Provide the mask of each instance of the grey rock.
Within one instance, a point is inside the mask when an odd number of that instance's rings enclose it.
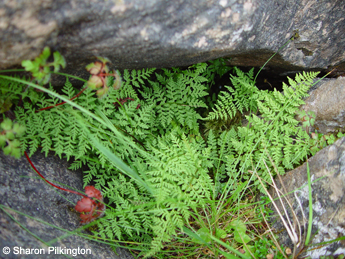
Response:
[[[80,227],[78,214],[73,209],[80,196],[58,190],[45,183],[31,167],[25,157],[18,159],[6,156],[0,150],[0,202],[1,206],[0,213],[0,245],[1,249],[6,246],[11,249],[11,253],[5,256],[1,250],[0,258],[65,258],[65,256],[57,254],[59,250],[52,250],[48,255],[48,247],[52,247],[72,249],[90,249],[92,254],[80,254],[75,257],[70,255],[71,258],[111,258],[117,259],[124,258],[133,258],[127,249],[117,248],[117,254],[112,250],[111,246],[86,239],[76,235],[70,235],[63,238],[66,233],[63,229],[69,232],[77,229]],[[82,185],[82,177],[81,172],[67,170],[68,163],[50,155],[46,158],[42,153],[36,153],[31,157],[32,161],[38,170],[49,180],[56,184],[59,183],[65,184],[76,190],[83,190]],[[20,247],[24,249],[45,249],[45,254],[37,255],[33,254],[21,255],[17,255],[13,254],[14,247]],[[49,245],[46,244],[52,241]],[[41,242],[40,239],[46,243]]]
[[[345,100],[344,102],[345,94],[345,77],[339,77],[336,79],[330,79],[324,82],[316,89],[310,92],[310,96],[305,100],[306,104],[301,107],[302,110],[315,112],[316,117],[315,122],[314,128],[320,133],[326,134],[345,130]]]
[[[311,244],[316,244],[332,240],[345,235],[345,137],[336,141],[334,144],[323,149],[309,159],[309,165],[312,184],[312,207],[313,211]],[[345,240],[334,242],[327,245],[308,248],[304,246],[305,239],[307,231],[307,225],[309,214],[309,197],[307,171],[307,166],[305,162],[303,165],[285,174],[282,178],[285,188],[283,188],[280,181],[276,178],[277,187],[285,193],[293,192],[287,196],[291,202],[293,209],[296,213],[301,226],[302,239],[298,239],[302,244],[297,248],[296,253],[305,256],[309,256],[312,258],[318,258],[325,255],[334,255],[345,254]],[[274,215],[271,219],[271,223],[277,220],[272,226],[278,234],[280,243],[292,249],[293,245],[289,236],[275,210]],[[283,211],[279,201],[277,201],[279,211]],[[274,198],[278,197],[272,188],[269,192],[275,193]],[[290,211],[290,218],[292,219],[291,209]]]
[[[22,60],[35,58],[46,45],[62,53],[67,60],[70,73],[81,75],[85,65],[91,62],[94,56],[107,56],[117,69],[130,68],[184,66],[221,57],[232,57],[229,64],[243,66],[260,66],[288,40],[298,30],[299,38],[289,44],[270,62],[270,66],[279,67],[288,70],[299,70],[308,68],[329,69],[334,66],[344,72],[344,62],[345,6],[342,0],[327,0],[323,1],[311,0],[216,0],[188,1],[182,0],[174,1],[152,0],[148,1],[134,0],[111,0],[107,1],[93,0],[37,0],[33,1],[11,0],[0,1],[0,31],[1,35],[0,54],[0,69],[19,65]]]

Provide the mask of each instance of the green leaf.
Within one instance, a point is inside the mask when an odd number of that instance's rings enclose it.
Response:
[[[109,59],[105,57],[97,56],[97,59],[101,61],[102,63],[107,64],[105,63],[110,63],[110,60]]]
[[[7,140],[5,135],[0,135],[0,147],[3,147],[6,143]]]
[[[217,228],[216,229],[216,233],[215,233],[217,238],[222,238],[222,239],[226,238],[227,234],[225,230]]]
[[[13,130],[15,134],[16,133],[18,137],[22,136],[22,135],[25,131],[26,129],[24,125],[20,125],[19,123],[15,123],[13,126]]]
[[[32,72],[36,67],[32,61],[28,60],[24,60],[23,62],[22,60],[22,65],[25,69],[26,71],[30,71]]]
[[[100,98],[107,94],[107,93],[109,89],[108,87],[104,87],[96,91],[97,96]]]
[[[238,242],[244,244],[242,243],[247,243],[252,240],[251,239],[247,234],[246,236],[246,226],[244,222],[240,220],[237,219],[237,220],[232,221],[228,227],[227,230],[231,230],[231,228],[234,229],[234,239]]]
[[[246,236],[245,232],[235,230],[234,233],[234,239],[238,242],[244,244],[242,243],[247,243],[251,241],[251,239],[247,234]]]
[[[193,242],[194,242],[202,244],[207,245],[209,244],[205,242],[199,235],[187,228],[188,227],[183,226],[183,230],[185,234],[186,233],[189,237],[192,237]]]
[[[30,98],[30,100],[33,104],[37,104],[36,103],[39,99],[39,94],[35,91],[30,91],[30,94],[26,97]]]
[[[54,57],[54,72],[58,72],[60,68],[58,67],[61,66],[63,68],[67,67],[66,66],[66,62],[63,56],[57,51],[56,52],[55,51],[53,55]]]
[[[9,145],[5,147],[4,146],[3,151],[5,155],[9,155],[11,153],[12,149],[10,145]]]
[[[21,155],[20,152],[20,148],[12,148],[12,150],[11,155],[18,159],[19,159]]]
[[[197,232],[197,233],[200,238],[199,240],[199,238],[195,238],[195,236],[192,240],[193,242],[201,244],[207,243],[211,242],[210,232],[208,228],[204,227],[202,228],[200,228]]]
[[[87,82],[87,87],[91,88],[93,90],[100,88],[103,84],[103,83],[100,77],[99,76],[93,75]]]
[[[338,132],[337,137],[340,138],[345,136],[345,133]]]
[[[15,139],[12,141],[11,142],[12,149],[13,147],[16,148],[20,146],[20,141],[17,139]]]
[[[5,118],[1,124],[0,123],[0,127],[4,130],[7,131],[12,129],[12,121],[10,119],[6,118]]]
[[[40,56],[36,58],[33,62],[36,68],[37,67],[38,69],[35,69],[36,71],[41,67],[45,65],[46,61],[45,63],[45,60]]]
[[[6,138],[10,140],[13,140],[15,137],[14,133],[11,131],[7,131],[6,134]]]
[[[45,66],[43,69],[43,73],[48,74],[51,72],[49,66]]]
[[[243,222],[243,221],[236,219],[237,220],[233,220],[229,225],[227,229],[228,229],[228,230],[232,228],[233,229],[243,232],[244,231],[246,231],[246,226]]]
[[[35,77],[38,81],[42,81],[42,80],[45,75],[46,74],[41,71],[39,71],[34,73],[33,71],[33,77]]]
[[[44,62],[49,58],[50,54],[51,54],[50,49],[49,47],[45,47],[40,56],[38,57],[42,59],[42,62],[46,63]]]

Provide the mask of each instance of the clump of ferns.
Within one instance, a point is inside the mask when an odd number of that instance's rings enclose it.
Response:
[[[206,138],[209,134],[210,130],[212,130],[215,135],[215,136],[219,136],[222,132],[231,130],[232,128],[236,129],[239,126],[241,126],[242,120],[242,115],[238,110],[233,118],[229,116],[226,118],[216,118],[211,120],[207,120],[203,125],[204,129],[203,130],[203,134]]]

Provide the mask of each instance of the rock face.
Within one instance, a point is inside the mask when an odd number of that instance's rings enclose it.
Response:
[[[270,62],[270,66],[278,67],[288,70],[295,70],[315,68],[320,69],[329,69],[336,65],[339,73],[345,72],[345,55],[343,51],[345,47],[343,36],[345,32],[345,6],[342,0],[327,0],[323,1],[311,0],[231,0],[173,1],[153,0],[149,1],[133,0],[111,0],[107,1],[93,0],[40,0],[34,1],[6,0],[0,2],[0,31],[1,35],[0,54],[0,68],[7,68],[20,64],[22,60],[35,58],[46,45],[62,53],[68,62],[69,72],[77,75],[78,67],[83,69],[95,56],[107,56],[118,69],[131,68],[183,66],[220,57],[233,57],[230,61],[230,65],[253,66],[260,66],[288,40],[298,30],[299,37],[288,45]]]
[[[64,229],[68,231],[73,231],[80,227],[79,222],[79,218],[76,212],[72,210],[80,197],[76,195],[57,190],[44,182],[32,169],[25,157],[18,160],[5,155],[0,150],[0,202],[1,206],[0,213],[0,244],[1,248],[8,246],[11,250],[10,254],[6,255],[1,251],[0,258],[26,258],[30,259],[39,258],[67,258],[63,255],[59,254],[58,250],[51,250],[50,255],[48,252],[48,247],[58,247],[62,249],[90,249],[91,254],[81,254],[82,250],[79,253],[75,258],[112,258],[116,259],[125,258],[133,258],[127,250],[117,248],[117,256],[110,246],[89,240],[76,235],[67,235],[67,237],[62,237],[67,233],[59,229]],[[56,184],[60,182],[78,190],[82,190],[82,178],[81,174],[74,171],[67,170],[68,164],[56,157],[48,156],[46,159],[43,154],[37,153],[32,157],[32,161],[38,170],[48,179],[52,181]],[[45,254],[39,255],[35,254],[17,255],[13,254],[14,247],[20,247],[24,249],[45,249]],[[74,258],[73,254],[68,255]]]
[[[304,101],[307,103],[300,108],[306,111],[314,111],[316,116],[315,121],[315,129],[320,133],[326,134],[330,132],[336,132],[345,130],[345,103],[344,99],[345,95],[345,77],[339,77],[336,79],[331,79],[324,82],[316,89],[310,92],[310,96]]]
[[[312,245],[336,239],[345,235],[345,136],[334,143],[334,144],[323,149],[314,156],[309,159],[309,164],[311,181],[315,181],[312,185],[312,206],[313,210],[312,229],[312,236],[315,234],[311,241]],[[284,190],[279,180],[276,180],[278,188],[286,193],[293,192],[288,197],[291,203],[301,225],[302,233],[301,245],[297,249],[297,255],[299,252],[303,255],[311,256],[311,258],[318,258],[325,255],[334,255],[345,254],[345,240],[334,242],[323,246],[313,247],[302,250],[305,240],[309,211],[308,203],[309,199],[307,172],[307,166],[306,163],[301,166],[289,172],[281,178],[287,190]],[[280,243],[291,248],[293,247],[292,243],[281,221],[276,215],[272,220],[278,219],[278,221],[272,225],[279,234]],[[278,210],[283,211],[280,205]]]

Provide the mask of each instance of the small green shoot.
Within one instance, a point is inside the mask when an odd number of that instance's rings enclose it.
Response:
[[[265,238],[267,237],[263,237],[259,239],[254,243],[254,254],[255,258],[268,258],[268,255],[275,255],[274,259],[281,259],[285,258],[283,254],[278,251],[277,252],[277,248],[272,241],[272,240]],[[283,247],[280,248],[283,249]]]
[[[48,62],[48,59],[51,53],[49,47],[45,47],[43,51],[36,59],[32,61],[28,60],[23,60],[22,65],[26,71],[31,72],[34,79],[39,85],[43,85],[47,84],[50,80],[52,71],[51,71],[50,67],[53,67],[53,72],[57,72],[60,70],[60,66],[65,69],[66,63],[66,62],[62,55],[58,52],[54,52],[53,57],[54,55],[54,61],[52,62]]]
[[[301,119],[302,123],[302,127],[309,133],[309,128],[313,126],[314,126],[316,117],[316,115],[314,111],[310,111],[306,112],[305,110],[301,110],[297,112],[297,114]]]

